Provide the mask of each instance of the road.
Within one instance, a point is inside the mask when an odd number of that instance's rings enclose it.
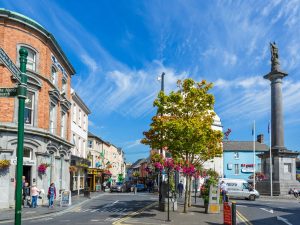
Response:
[[[59,215],[55,214],[51,214],[43,218],[33,219],[27,220],[22,222],[22,225],[41,225],[39,224],[48,225],[65,225],[69,224],[74,225],[93,225],[97,224],[106,225],[111,225],[115,221],[125,216],[137,211],[154,202],[159,198],[155,195],[146,193],[138,193],[135,195],[132,193],[107,193],[98,198],[93,199],[85,203]],[[3,223],[9,225],[14,223]]]
[[[245,221],[250,221],[249,225],[253,224],[254,225],[296,225],[300,224],[300,202],[293,199],[291,200],[275,200],[259,199],[255,201],[236,200],[237,204],[237,211],[247,220]]]

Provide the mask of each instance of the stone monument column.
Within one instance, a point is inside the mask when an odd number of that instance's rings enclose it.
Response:
[[[272,150],[276,151],[281,151],[285,149],[284,144],[284,135],[283,118],[282,95],[282,79],[288,74],[280,70],[280,65],[278,53],[278,49],[275,43],[270,43],[271,53],[271,72],[263,77],[271,81],[271,126],[271,133],[272,137],[271,138],[272,142],[271,144]]]
[[[263,171],[265,175],[270,178],[270,168],[272,167],[272,179],[262,181],[257,183],[256,187],[260,193],[270,195],[271,185],[273,191],[273,195],[287,195],[290,188],[295,188],[299,189],[300,186],[298,181],[296,181],[296,159],[299,153],[287,150],[284,144],[283,107],[282,100],[283,102],[282,93],[282,82],[287,73],[280,70],[280,65],[277,47],[275,43],[270,43],[271,57],[271,72],[264,76],[264,78],[270,80],[271,84],[271,135],[271,166],[270,163],[270,155],[268,151],[258,156],[262,158]]]

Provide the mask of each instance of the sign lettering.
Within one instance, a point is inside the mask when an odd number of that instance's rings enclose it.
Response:
[[[17,94],[17,88],[0,88],[0,97],[12,97],[17,96],[18,92]]]
[[[15,78],[21,83],[21,75],[20,77],[21,71],[19,69],[13,62],[2,48],[0,46],[0,61],[3,62],[3,63],[10,71],[14,77]]]

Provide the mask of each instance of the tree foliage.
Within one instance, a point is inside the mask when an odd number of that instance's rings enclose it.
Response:
[[[158,96],[154,101],[154,105],[157,109],[157,113],[152,119],[149,130],[143,133],[145,137],[140,141],[144,144],[148,145],[153,149],[166,149],[171,153],[173,158],[177,160],[179,159],[184,160],[186,165],[200,166],[207,161],[222,155],[222,148],[221,144],[223,136],[222,132],[213,129],[212,127],[214,120],[214,96],[208,92],[212,87],[212,83],[208,83],[204,80],[200,82],[196,82],[191,79],[187,79],[177,82],[179,90],[173,91],[168,95],[161,91]],[[186,187],[188,187],[191,178],[187,179]],[[187,203],[187,194],[185,200]],[[186,212],[186,203],[184,212]]]

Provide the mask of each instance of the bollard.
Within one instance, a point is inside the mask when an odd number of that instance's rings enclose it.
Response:
[[[236,225],[236,203],[234,200],[232,203],[232,225]]]

